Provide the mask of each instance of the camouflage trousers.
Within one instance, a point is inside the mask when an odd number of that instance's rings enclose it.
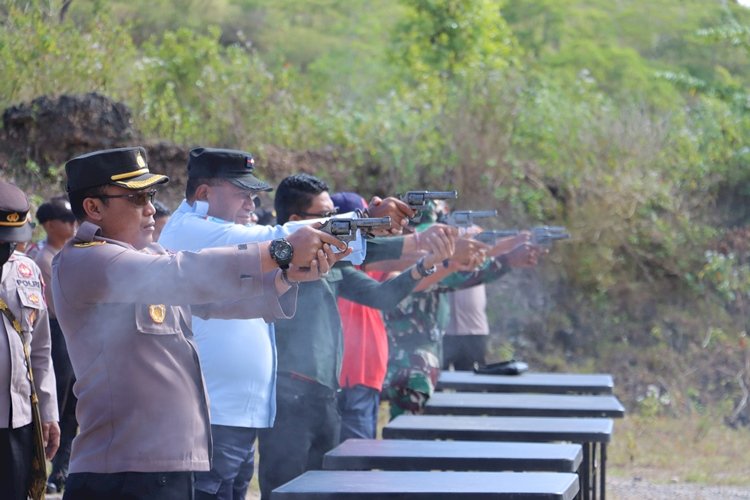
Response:
[[[389,361],[382,394],[382,398],[390,401],[390,418],[392,419],[401,414],[407,413],[416,414],[421,413],[427,401],[434,391],[440,371],[440,342],[431,340],[423,337],[416,341],[407,337],[400,337],[395,340],[391,338],[389,344]]]

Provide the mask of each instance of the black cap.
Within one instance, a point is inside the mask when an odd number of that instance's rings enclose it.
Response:
[[[30,207],[26,195],[17,186],[0,180],[0,241],[9,242],[25,242],[30,240],[32,236],[32,227],[28,215]]]
[[[139,190],[159,184],[168,182],[168,177],[164,175],[151,173],[146,162],[146,150],[140,146],[96,151],[76,157],[68,161],[65,166],[68,181],[67,186],[68,193],[94,187],[106,185],[114,185],[133,190]]]
[[[75,222],[76,218],[71,209],[70,203],[66,200],[58,198],[55,198],[40,205],[36,212],[36,217],[39,223],[42,224],[51,220],[59,220],[65,222]]]
[[[196,148],[190,151],[188,165],[188,177],[193,178],[222,178],[243,189],[258,191],[270,191],[274,188],[252,175],[254,168],[254,160],[251,153],[235,150],[208,148]]]

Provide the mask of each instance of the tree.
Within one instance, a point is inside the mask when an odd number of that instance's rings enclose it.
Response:
[[[461,0],[401,0],[407,8],[404,18],[396,27],[392,49],[392,58],[397,61],[409,79],[419,81],[425,78],[437,77],[442,80],[449,80],[459,75],[469,72],[498,70],[507,67],[516,57],[516,45],[510,29],[500,13],[501,3],[496,0],[479,0],[468,2]]]

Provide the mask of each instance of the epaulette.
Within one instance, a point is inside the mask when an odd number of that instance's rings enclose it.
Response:
[[[86,248],[94,246],[102,245],[106,244],[106,241],[93,241],[89,242],[83,242],[74,244],[73,246],[77,248]]]

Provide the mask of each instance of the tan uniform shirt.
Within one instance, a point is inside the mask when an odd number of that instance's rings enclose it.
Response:
[[[0,295],[21,325],[25,343],[30,343],[32,368],[40,404],[42,422],[58,421],[55,378],[51,358],[51,344],[48,318],[42,290],[41,272],[35,263],[26,256],[15,251],[2,269],[2,280],[0,284]],[[30,396],[31,392],[31,385],[28,378],[22,342],[20,337],[6,316],[0,312],[1,337],[0,346],[0,396],[0,428],[16,428],[32,423]],[[12,422],[8,420],[12,412]]]
[[[448,294],[451,307],[451,316],[445,335],[489,335],[489,326],[486,311],[487,298],[485,285],[481,284],[473,287],[457,290]]]
[[[44,294],[49,315],[49,318],[56,318],[52,296],[52,261],[54,257],[60,250],[55,248],[48,244],[45,244],[36,254],[33,259],[41,271],[44,282]]]
[[[190,329],[191,314],[201,317],[238,318],[262,317],[267,321],[292,316],[296,303],[296,287],[279,298],[273,284],[279,270],[262,274],[258,244],[168,254],[156,243],[139,252],[129,245],[97,236],[99,227],[85,222],[53,261],[53,294],[57,312],[76,377],[74,392],[78,398],[77,413],[80,431],[73,444],[70,472],[109,473],[127,471],[155,472],[208,470],[211,450],[208,407],[200,368]]]

